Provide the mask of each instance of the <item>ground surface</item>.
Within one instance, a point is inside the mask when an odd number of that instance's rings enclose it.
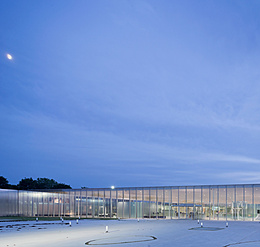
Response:
[[[0,247],[12,246],[21,247],[45,247],[53,246],[57,247],[104,246],[138,246],[145,247],[160,246],[195,247],[199,246],[222,247],[247,247],[260,246],[260,222],[229,222],[229,227],[225,227],[225,222],[209,221],[203,221],[204,225],[203,230],[196,221],[182,220],[140,220],[139,222],[136,220],[104,221],[100,220],[80,220],[78,225],[75,220],[71,221],[72,225],[70,228],[68,219],[63,223],[60,221],[41,221],[37,222],[33,221],[19,222],[0,222]],[[106,226],[108,226],[108,233],[106,233]]]

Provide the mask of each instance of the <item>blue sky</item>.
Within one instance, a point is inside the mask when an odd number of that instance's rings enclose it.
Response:
[[[15,185],[23,177],[47,177],[69,184],[74,188],[89,187],[176,185],[250,183],[260,183],[260,36],[260,1],[225,1],[166,1],[122,0],[112,1],[67,1],[1,0],[0,6],[0,173]],[[6,59],[6,53],[12,54],[13,60]]]

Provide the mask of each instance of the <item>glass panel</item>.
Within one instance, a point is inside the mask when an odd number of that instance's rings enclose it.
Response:
[[[81,198],[82,202],[81,209],[81,217],[85,217],[83,218],[87,217],[87,191],[83,190],[81,192]]]
[[[164,194],[164,218],[168,218],[166,219],[170,218],[170,212],[171,196],[171,190],[169,189],[165,189]]]
[[[104,215],[106,218],[110,218],[111,216],[111,205],[110,196],[110,192],[113,193],[111,192],[115,190],[106,190],[105,193],[104,198],[105,196],[104,203],[105,203],[104,208]]]
[[[75,195],[74,191],[71,191],[70,194],[70,216],[73,217],[75,216]]]
[[[178,188],[173,188],[172,191],[172,197],[171,212],[171,216],[173,219],[177,219],[179,214],[178,211]]]
[[[252,190],[252,186],[248,185],[246,185],[245,188],[245,201],[244,218],[245,220],[249,221],[253,220],[253,213],[254,209],[253,205],[252,196],[253,191]]]
[[[99,214],[98,212],[98,217],[102,218],[105,217],[104,208],[104,191],[102,190],[99,191],[98,204],[98,210]]]
[[[49,193],[45,195],[48,197],[45,198],[44,203],[44,216],[53,216],[54,206],[54,197],[53,193]],[[74,202],[74,197],[72,201]]]
[[[150,192],[150,215],[151,213],[150,217],[152,218],[156,218],[156,208],[157,210],[156,205],[156,189],[151,189]]]
[[[73,216],[80,217],[81,200],[81,194],[80,192],[82,191],[76,191],[74,192],[75,196],[75,215]],[[57,210],[55,210],[55,213],[57,213]],[[55,203],[56,201],[56,196],[55,198]]]
[[[219,189],[219,219],[224,220],[226,220],[226,187],[222,186],[220,186]]]
[[[243,220],[244,210],[244,193],[243,186],[236,186],[236,201],[234,205],[235,216],[236,220]]]
[[[93,191],[89,191],[88,189],[87,194],[87,217],[93,217],[94,214],[93,209]]]
[[[143,218],[149,218],[150,216],[150,202],[149,193],[149,189],[144,189],[143,192],[144,196],[143,207]]]
[[[118,206],[117,210],[117,214],[118,218],[123,218],[124,205],[123,200],[124,202],[123,197],[123,191],[121,190],[119,190],[117,191],[118,195],[118,199],[117,206]]]
[[[196,187],[198,186],[194,187],[194,219],[202,219],[202,211],[201,194],[201,187]]]
[[[213,220],[218,220],[219,209],[218,200],[218,189],[217,187],[213,187],[212,189],[211,187],[211,205],[210,203],[211,207],[211,215],[210,219]]]
[[[209,220],[210,211],[208,210],[210,210],[209,199],[209,191],[210,191],[209,187],[202,187],[202,218],[206,220]]]
[[[112,206],[112,210],[111,217],[115,218],[118,217],[117,214],[117,204],[116,191],[114,190],[111,191]]]
[[[125,218],[129,218],[130,216],[130,208],[129,197],[130,193],[129,195],[129,190],[127,189],[128,190],[124,190],[124,206],[123,217]]]
[[[69,193],[68,191],[65,195],[65,199],[63,200],[65,200],[64,205],[65,203],[64,208],[64,216],[68,216],[67,217],[69,216],[70,206],[70,200]]]
[[[142,189],[137,189],[137,203],[136,201],[137,205],[137,218],[143,218],[143,212],[142,214],[143,207],[142,196],[143,198],[143,193]]]
[[[182,188],[184,187],[180,188],[179,189],[179,215],[180,217],[178,218],[183,219],[185,218],[186,220],[186,205],[187,207],[186,200],[187,196],[186,195],[186,188]]]
[[[234,220],[235,218],[235,211],[234,207],[235,195],[235,188],[232,186],[228,186],[227,189],[227,220]]]
[[[194,207],[193,192],[193,187],[188,187],[187,190],[187,217],[190,219],[194,219]]]
[[[130,208],[130,215],[131,217],[129,218],[136,218],[137,213],[136,210],[136,191],[135,189],[131,189],[130,192],[130,201],[131,199]]]
[[[254,220],[258,220],[259,222],[260,218],[260,185],[255,185],[254,188],[254,206],[255,204],[254,213]]]
[[[157,217],[159,218],[163,218],[164,216],[164,191],[163,189],[157,189]]]

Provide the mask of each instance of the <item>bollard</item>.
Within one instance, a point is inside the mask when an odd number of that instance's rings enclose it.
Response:
[[[203,227],[203,222],[201,222],[201,227]]]
[[[228,227],[228,222],[226,222],[226,227]]]
[[[139,219],[138,217],[138,221],[139,223]]]
[[[70,220],[69,225],[71,228],[71,222]]]
[[[120,221],[120,217],[118,217],[118,221]]]
[[[36,218],[36,222],[38,222],[38,218]]]
[[[106,226],[106,233],[108,233],[108,226]]]
[[[76,221],[76,224],[78,224],[78,218]]]
[[[80,217],[79,215],[79,219],[80,221]]]
[[[199,219],[198,221],[198,225],[200,223]]]

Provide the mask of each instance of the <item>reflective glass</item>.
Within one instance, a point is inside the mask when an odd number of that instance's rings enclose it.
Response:
[[[219,189],[219,219],[224,220],[226,220],[226,187],[224,186],[220,186]]]
[[[172,198],[171,209],[171,216],[173,219],[177,219],[179,215],[179,211],[178,198],[178,188],[173,188],[172,191],[172,196],[171,200]]]

